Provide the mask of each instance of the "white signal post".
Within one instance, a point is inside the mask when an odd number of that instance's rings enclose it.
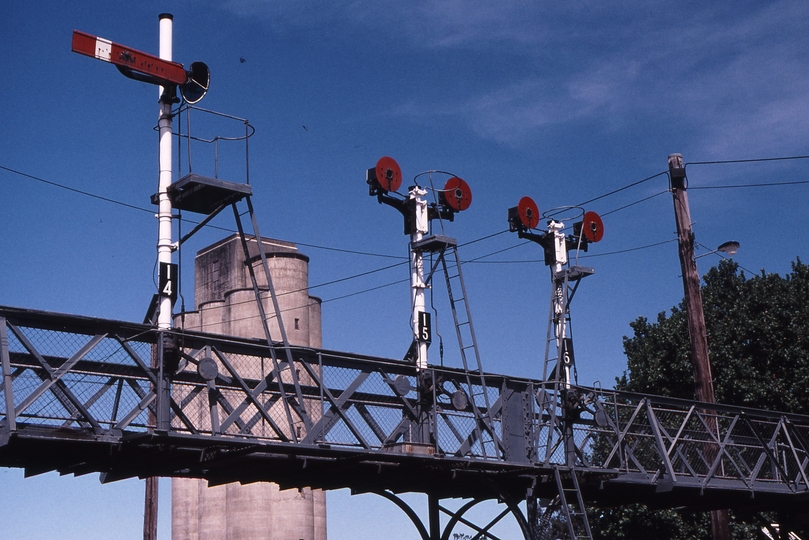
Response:
[[[564,267],[567,263],[567,251],[563,223],[553,220],[548,223],[548,234],[553,237],[554,260],[552,268],[552,279],[554,286],[553,296],[554,302],[554,318],[555,334],[558,362],[564,370],[564,383],[566,389],[570,387],[570,375],[571,365],[569,356],[564,346],[564,339],[566,335],[566,316],[565,282],[562,278]]]
[[[171,267],[174,248],[172,240],[173,231],[172,218],[172,206],[168,193],[168,188],[172,182],[172,108],[174,97],[174,87],[160,86],[159,102],[160,112],[158,124],[159,142],[158,222],[159,220],[157,249],[159,268]],[[173,298],[175,293],[172,289],[177,286],[173,279],[167,279],[159,291],[158,320],[158,329],[168,329],[172,327]],[[171,14],[161,14],[159,25],[159,56],[161,60],[172,61],[173,23]]]
[[[411,297],[413,313],[411,322],[417,346],[416,366],[419,371],[427,369],[428,365],[428,336],[421,335],[420,315],[425,312],[425,291],[427,287],[424,281],[424,264],[422,252],[412,247],[424,237],[429,231],[428,204],[425,198],[427,191],[418,185],[410,189],[408,197],[412,200],[413,218],[411,235],[412,266],[411,271]]]
[[[159,228],[157,245],[159,274],[159,288],[157,298],[157,325],[160,330],[170,329],[173,323],[172,308],[177,295],[177,265],[172,263],[172,254],[178,245],[172,241],[172,204],[167,191],[172,182],[172,105],[177,102],[176,91],[178,86],[186,103],[196,103],[205,95],[209,82],[209,71],[205,63],[197,62],[191,63],[191,70],[187,72],[181,64],[172,61],[173,17],[169,14],[160,14],[159,19],[159,57],[96,36],[75,30],[73,34],[72,48],[74,52],[114,64],[126,77],[160,86],[159,98],[160,110],[158,123],[159,141],[159,178],[157,199]]]

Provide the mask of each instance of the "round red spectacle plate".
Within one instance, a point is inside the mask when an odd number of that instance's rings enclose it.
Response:
[[[376,168],[376,176],[378,184],[386,191],[397,191],[401,185],[402,181],[402,175],[401,170],[397,162],[392,158],[388,156],[384,156],[377,161]]]
[[[535,229],[539,223],[540,217],[540,213],[537,205],[533,199],[527,196],[523,196],[518,203],[518,214],[521,222],[526,228]]]
[[[472,199],[471,189],[465,181],[457,177],[451,177],[446,183],[443,191],[443,195],[447,205],[454,211],[462,211],[466,209],[471,205]]]
[[[583,233],[589,242],[598,242],[603,238],[604,232],[604,227],[601,217],[595,212],[589,211],[584,214],[582,229]]]

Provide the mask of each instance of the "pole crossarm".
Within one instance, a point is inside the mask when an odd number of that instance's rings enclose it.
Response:
[[[66,473],[101,472],[105,481],[138,476],[204,477],[211,483],[273,481],[284,487],[350,488],[360,491],[415,491],[443,496],[522,499],[529,489],[539,497],[555,494],[554,468],[575,469],[584,501],[612,504],[641,501],[660,506],[783,508],[806,503],[809,493],[809,417],[791,414],[573,386],[561,391],[548,382],[486,373],[491,402],[455,408],[451,394],[468,385],[465,369],[427,367],[435,383],[430,445],[420,435],[416,366],[409,362],[274,343],[272,352],[265,340],[156,329],[150,326],[0,306],[0,466],[24,467],[29,475],[54,470]],[[144,360],[167,335],[180,347],[179,364],[152,367]],[[502,444],[502,452],[487,450],[478,436],[485,425]],[[289,353],[292,362],[284,369],[268,359]],[[163,369],[169,389],[160,391],[159,370]],[[550,409],[566,411],[561,424]],[[164,426],[156,419],[158,411],[167,411]]]

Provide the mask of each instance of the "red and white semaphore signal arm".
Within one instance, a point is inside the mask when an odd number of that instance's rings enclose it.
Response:
[[[116,65],[121,73],[130,78],[162,87],[160,93],[159,146],[158,219],[159,223],[157,248],[160,273],[160,288],[154,300],[157,328],[168,329],[173,325],[172,313],[176,293],[177,265],[172,262],[172,253],[176,248],[172,238],[172,203],[168,193],[172,180],[172,132],[173,104],[178,102],[175,92],[179,89],[184,101],[189,104],[197,103],[206,94],[210,80],[210,74],[207,66],[201,62],[193,62],[187,72],[181,64],[172,61],[172,15],[164,12],[160,17],[160,31],[159,56],[152,55],[79,31],[73,31],[72,51]]]
[[[148,81],[163,86],[183,85],[188,81],[189,75],[181,64],[163,59],[114,42],[79,31],[73,30],[72,51],[111,63],[122,69],[145,75],[144,79],[153,79]]]

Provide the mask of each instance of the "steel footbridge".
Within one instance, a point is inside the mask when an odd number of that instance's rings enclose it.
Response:
[[[0,466],[24,468],[27,476],[55,470],[62,474],[100,473],[103,482],[135,477],[162,476],[205,478],[211,483],[273,481],[284,487],[350,488],[356,492],[425,493],[434,498],[497,499],[506,503],[528,537],[536,516],[520,514],[517,503],[567,498],[566,510],[584,501],[612,505],[638,501],[660,507],[788,509],[804,506],[809,495],[809,417],[574,386],[560,390],[542,381],[486,373],[486,401],[464,370],[434,367],[419,370],[410,362],[314,349],[290,348],[291,362],[286,359],[283,344],[174,330],[160,331],[151,326],[0,306]]]

